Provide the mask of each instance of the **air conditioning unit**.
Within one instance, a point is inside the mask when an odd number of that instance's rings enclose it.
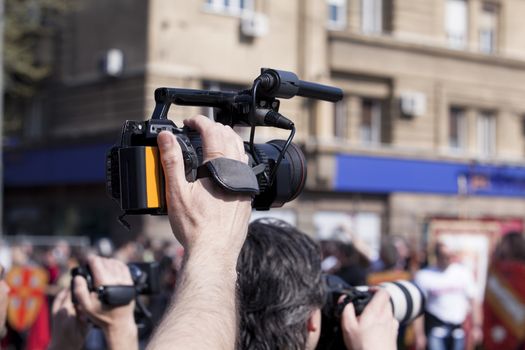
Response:
[[[414,117],[420,117],[426,114],[426,94],[419,92],[405,92],[401,94],[401,99],[400,104],[402,115],[409,118]]]
[[[101,62],[101,69],[103,74],[110,77],[117,77],[123,74],[124,66],[124,55],[122,50],[113,48],[105,52]]]
[[[244,15],[241,19],[241,33],[248,37],[261,37],[267,34],[269,30],[268,18],[266,15],[259,13],[251,13]]]

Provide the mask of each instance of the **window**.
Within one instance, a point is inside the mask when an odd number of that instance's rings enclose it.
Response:
[[[253,4],[254,0],[206,0],[206,8],[212,11],[217,12],[225,13],[235,15],[239,15],[245,12],[252,11],[254,8]]]
[[[487,3],[483,4],[481,16],[480,20],[479,39],[480,51],[488,54],[496,52],[497,30],[497,19],[498,15],[497,10],[497,6],[494,4]]]
[[[383,30],[383,0],[361,0],[361,29],[363,33],[370,34],[380,34]]]
[[[347,103],[344,99],[337,102],[334,106],[334,131],[333,135],[337,138],[347,138]]]
[[[465,110],[461,108],[451,107],[449,114],[449,147],[454,150],[465,150],[467,145],[467,126],[466,121]]]
[[[361,143],[366,144],[379,144],[381,140],[381,129],[382,109],[382,105],[381,101],[377,100],[369,99],[363,99],[362,101],[360,129],[360,139]]]
[[[467,39],[467,4],[465,0],[447,0],[446,4],[445,19],[445,29],[449,47],[456,49],[463,49],[466,47]]]
[[[491,156],[495,154],[496,148],[496,121],[494,113],[486,111],[483,111],[479,113],[477,121],[477,136],[478,150],[481,156]]]
[[[327,25],[329,29],[334,30],[340,30],[345,29],[347,22],[347,18],[346,14],[347,10],[347,0],[327,0],[328,12],[328,18]]]

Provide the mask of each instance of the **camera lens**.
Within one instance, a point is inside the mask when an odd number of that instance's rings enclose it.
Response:
[[[400,280],[393,282],[386,282],[379,285],[389,293],[391,302],[393,308],[394,316],[401,324],[409,322],[419,316],[423,312],[424,302],[424,296],[421,290],[414,284],[407,281]]]
[[[290,190],[288,198],[285,198],[283,202],[288,202],[296,198],[301,192],[305,184],[307,174],[306,161],[303,153],[299,147],[293,143],[291,143],[285,153],[283,160],[288,162],[290,169]],[[281,152],[286,142],[283,140],[272,140],[267,143],[273,145]]]

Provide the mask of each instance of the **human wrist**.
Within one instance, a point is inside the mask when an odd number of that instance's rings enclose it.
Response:
[[[106,325],[102,329],[106,338],[108,349],[113,350],[125,349],[126,350],[133,350],[138,349],[138,332],[137,327],[134,322],[133,315],[129,319],[125,319],[117,320]]]
[[[185,258],[183,264],[183,269],[186,270],[198,269],[200,271],[207,271],[208,274],[219,274],[225,278],[232,281],[236,281],[237,277],[236,267],[237,265],[237,260],[240,253],[240,248],[238,251],[234,249],[229,249],[216,246],[202,245],[196,245],[185,252]]]
[[[239,255],[245,240],[248,228],[248,225],[243,225],[243,227],[230,230],[222,230],[218,228],[213,229],[213,233],[210,235],[211,228],[205,228],[201,230],[201,233],[195,235],[197,238],[190,242],[185,247],[185,252],[188,257],[197,256],[201,259],[212,260],[216,264],[232,264],[236,265],[237,261]]]

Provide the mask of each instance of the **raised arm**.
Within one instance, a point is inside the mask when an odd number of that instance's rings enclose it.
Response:
[[[178,349],[234,349],[236,340],[238,327],[236,301],[236,267],[237,259],[246,236],[248,223],[251,211],[251,198],[247,195],[238,195],[226,192],[215,185],[207,178],[188,183],[185,177],[181,150],[174,135],[163,131],[158,137],[158,143],[167,186],[166,195],[170,224],[175,235],[185,248],[185,260],[171,306],[149,344],[148,349],[172,349],[175,343]],[[202,136],[204,162],[219,157],[229,158],[247,163],[248,159],[241,139],[231,128],[214,122],[203,116],[198,116],[185,121],[185,125],[198,131]]]

